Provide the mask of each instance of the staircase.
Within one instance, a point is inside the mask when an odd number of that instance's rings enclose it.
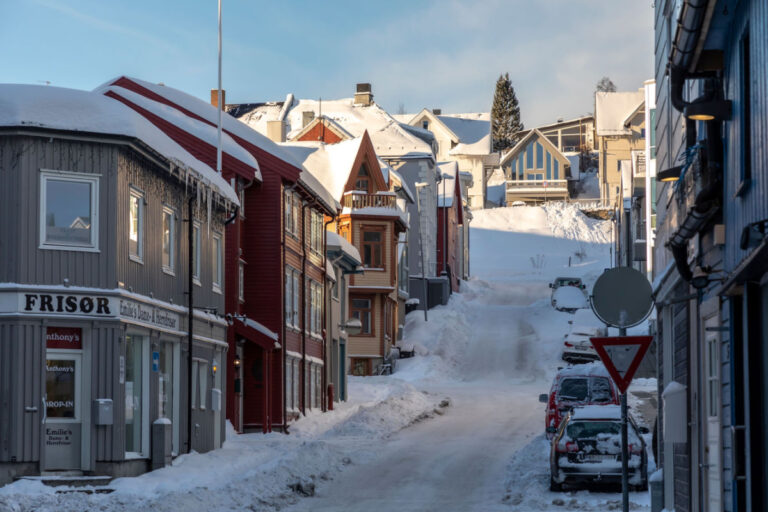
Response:
[[[109,494],[115,490],[109,486],[114,477],[108,476],[83,475],[80,471],[57,471],[55,472],[44,472],[39,476],[25,476],[17,477],[13,480],[23,480],[38,481],[50,487],[57,487],[57,493]]]

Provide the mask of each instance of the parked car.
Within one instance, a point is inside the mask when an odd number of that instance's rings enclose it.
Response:
[[[561,356],[564,361],[577,364],[599,360],[599,356],[592,345],[590,337],[607,336],[607,329],[595,315],[591,309],[584,309],[575,312],[573,319],[569,321],[570,327],[569,331],[564,338],[562,352]]]
[[[540,402],[547,404],[545,415],[545,428],[548,438],[551,439],[557,431],[562,419],[575,407],[589,405],[619,405],[619,392],[601,361],[560,369],[554,378],[549,394],[542,394],[538,397]]]
[[[550,491],[561,491],[565,484],[580,484],[592,482],[620,484],[622,471],[621,452],[621,415],[619,406],[596,406],[576,407],[564,418],[552,442],[550,454]],[[649,433],[647,428],[639,428],[630,415],[628,423],[629,485],[638,490],[647,490],[648,481],[646,444],[641,435]]]
[[[580,278],[574,277],[558,277],[548,286],[552,289],[551,300],[551,305],[556,309],[560,311],[574,312],[579,309],[589,308],[586,286],[582,282]]]

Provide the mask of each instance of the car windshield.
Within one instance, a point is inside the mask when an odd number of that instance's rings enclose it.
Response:
[[[566,428],[566,433],[569,438],[574,439],[595,439],[599,434],[616,435],[620,434],[620,423],[615,421],[573,421],[568,424]]]
[[[581,402],[587,401],[589,389],[588,384],[588,379],[581,377],[579,378],[567,378],[562,380],[559,391],[559,398],[562,400]]]
[[[558,398],[562,400],[577,402],[608,403],[613,400],[612,390],[608,378],[604,377],[573,377],[563,379],[560,384]]]
[[[612,395],[610,383],[608,379],[603,377],[593,377],[591,380],[591,401],[599,403],[604,402],[609,402],[613,399]]]

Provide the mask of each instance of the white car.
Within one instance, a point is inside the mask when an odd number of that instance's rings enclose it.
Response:
[[[563,347],[561,356],[564,361],[571,363],[584,363],[599,360],[599,357],[594,348],[590,340],[591,337],[607,336],[607,329],[594,314],[590,309],[584,309],[576,312],[573,319],[569,323],[571,324],[569,332],[564,337]]]
[[[561,286],[553,290],[551,297],[551,304],[556,310],[573,313],[580,309],[584,309],[589,307],[588,299],[584,288],[573,286]]]

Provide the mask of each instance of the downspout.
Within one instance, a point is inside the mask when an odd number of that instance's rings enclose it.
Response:
[[[322,316],[323,323],[322,330],[327,338],[329,334],[332,334],[333,326],[333,308],[327,303],[328,295],[327,291],[328,285],[328,280],[326,276],[323,281],[324,282],[323,291],[323,308],[329,308]],[[328,339],[323,339],[323,356],[324,366],[322,374],[322,383],[323,397],[322,404],[323,410],[332,409],[333,405],[328,399],[328,377],[329,365],[327,359],[327,347]],[[323,272],[325,273],[328,265],[327,254],[327,238],[326,234],[328,226],[335,221],[335,216],[323,224],[323,240]],[[327,315],[330,315],[330,326],[326,324]]]
[[[192,447],[192,402],[191,398],[192,386],[193,336],[194,309],[193,292],[194,249],[193,238],[194,228],[193,207],[194,196],[190,195],[188,199],[188,209],[187,213],[188,229],[188,313],[188,362],[187,369],[188,373],[187,384],[187,418],[188,422],[187,429],[187,453],[191,453]]]
[[[281,209],[281,223],[283,224],[281,245],[282,247],[281,262],[282,260],[281,284],[280,288],[283,289],[282,304],[282,310],[283,312],[281,321],[283,346],[282,349],[282,368],[283,372],[282,385],[283,392],[282,399],[283,432],[288,434],[287,415],[287,410],[286,405],[287,401],[285,381],[287,354],[285,308],[285,294],[288,292],[285,290],[286,238],[285,213],[285,202],[284,200],[286,191],[292,191],[296,186],[295,184],[288,188],[282,187],[280,200],[283,207]]]

